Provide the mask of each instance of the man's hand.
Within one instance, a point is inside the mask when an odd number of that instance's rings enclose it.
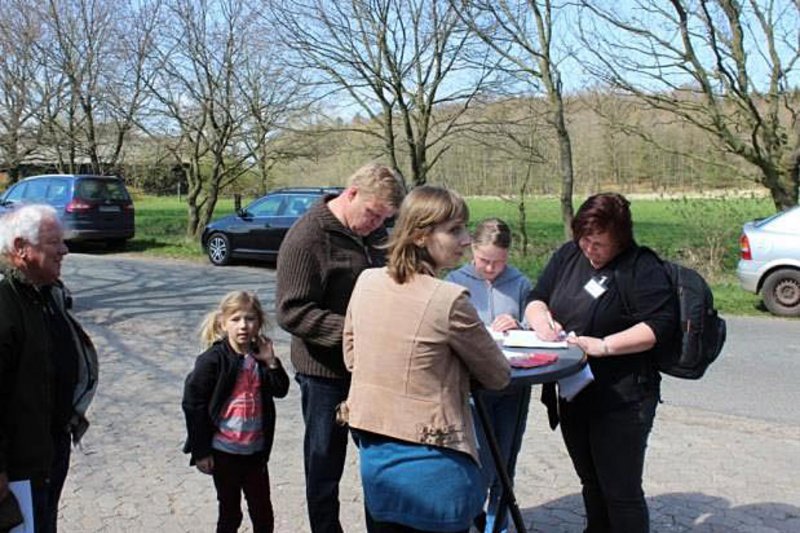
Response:
[[[0,501],[4,500],[7,495],[9,491],[9,484],[8,477],[6,472],[0,472]]]
[[[196,461],[196,466],[199,471],[210,476],[213,472],[214,468],[214,463],[213,456],[209,456],[202,459]]]

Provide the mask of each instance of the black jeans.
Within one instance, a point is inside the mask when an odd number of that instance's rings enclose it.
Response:
[[[68,473],[71,451],[71,435],[66,431],[53,436],[54,450],[54,456],[49,477],[42,482],[37,482],[32,485],[32,500],[34,519],[35,533],[57,533],[58,505],[61,493]]]
[[[213,477],[219,504],[219,513],[216,533],[236,533],[243,519],[241,508],[241,493],[244,493],[254,533],[272,533],[274,528],[274,518],[271,500],[268,468],[263,454],[239,455],[213,450],[214,467]]]
[[[608,412],[598,412],[587,402],[572,403],[561,400],[559,405],[562,434],[575,469],[582,483],[582,493],[586,511],[587,523],[586,533],[647,533],[649,529],[649,514],[642,487],[642,477],[647,440],[651,429],[659,396],[652,394],[639,401]]]
[[[336,407],[347,398],[350,381],[345,379],[335,379],[296,374],[295,378],[300,386],[302,401],[302,411],[305,425],[304,448],[304,460],[306,484],[306,496],[311,533],[341,533],[343,530],[339,520],[339,483],[343,473],[346,456],[348,433],[347,428],[336,423]]]

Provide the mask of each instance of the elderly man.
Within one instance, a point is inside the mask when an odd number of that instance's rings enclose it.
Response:
[[[48,206],[28,205],[6,214],[0,220],[0,268],[4,276],[0,283],[0,500],[8,496],[9,481],[30,480],[35,532],[56,532],[59,497],[69,468],[70,440],[77,444],[89,425],[84,415],[94,395],[98,381],[96,353],[89,338],[68,311],[71,301],[59,279],[62,259],[67,254],[62,227],[54,210]]]
[[[350,376],[344,365],[342,338],[345,312],[358,275],[366,268],[384,266],[386,252],[375,246],[386,240],[384,221],[396,213],[405,193],[401,176],[391,168],[380,164],[367,164],[350,177],[347,188],[337,197],[328,197],[310,209],[289,231],[280,249],[277,264],[277,319],[281,326],[292,334],[291,357],[301,391],[302,411],[305,425],[304,460],[309,521],[312,533],[340,533],[342,529],[339,519],[338,487],[345,463],[347,430],[335,422],[335,409],[348,395]]]

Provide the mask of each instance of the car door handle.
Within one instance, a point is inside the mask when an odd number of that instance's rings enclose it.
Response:
[[[264,226],[264,228],[271,228],[272,226],[271,224],[267,223],[265,223]]]

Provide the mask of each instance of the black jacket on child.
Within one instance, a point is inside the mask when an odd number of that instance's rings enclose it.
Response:
[[[225,339],[216,342],[197,358],[194,369],[186,378],[182,404],[187,426],[187,439],[183,451],[191,454],[191,464],[212,454],[212,439],[217,429],[217,422],[220,412],[230,397],[236,381],[241,356],[232,349]],[[281,398],[287,395],[289,387],[289,377],[277,358],[278,367],[274,369],[268,368],[263,362],[257,361],[261,377],[261,389],[264,442],[264,458],[268,461],[273,442],[276,416],[273,398]]]

